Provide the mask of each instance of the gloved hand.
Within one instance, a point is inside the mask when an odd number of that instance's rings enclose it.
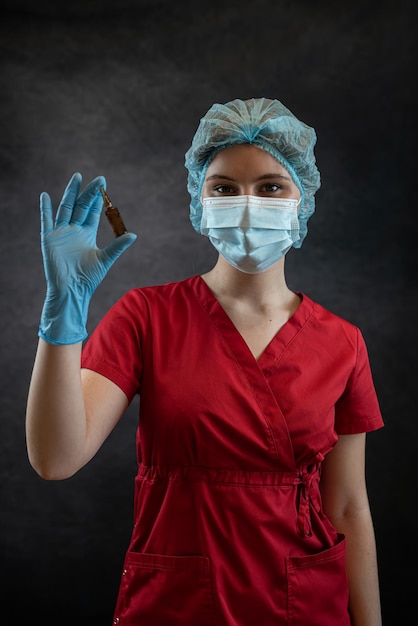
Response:
[[[47,291],[40,322],[39,336],[50,344],[71,344],[80,342],[87,337],[86,327],[89,303],[93,293],[117,258],[136,240],[136,234],[128,233],[112,240],[104,249],[99,249],[96,244],[96,238],[103,202],[100,192],[100,186],[106,187],[106,180],[101,176],[94,179],[80,192],[82,178],[79,173],[74,173],[65,190],[54,220],[50,196],[44,192],[40,195],[41,225],[41,244],[47,287]]]

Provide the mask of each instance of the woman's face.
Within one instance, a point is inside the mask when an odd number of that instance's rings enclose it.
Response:
[[[206,197],[218,197],[240,195],[250,195],[255,196],[300,199],[300,192],[287,171],[276,159],[267,152],[253,145],[247,144],[237,144],[220,151],[215,157],[208,168],[202,190],[202,199]]]

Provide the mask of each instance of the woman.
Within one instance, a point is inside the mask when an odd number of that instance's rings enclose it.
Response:
[[[41,317],[39,344],[29,394],[27,412],[27,444],[31,465],[45,479],[62,479],[73,475],[93,457],[138,392],[141,398],[138,436],[138,473],[135,485],[135,522],[123,572],[113,623],[128,626],[251,626],[255,624],[313,626],[375,626],[381,625],[375,543],[365,481],[365,434],[383,425],[365,346],[359,329],[286,286],[284,256],[291,247],[300,247],[307,232],[307,222],[314,210],[314,195],[320,184],[314,156],[315,133],[278,101],[261,98],[214,105],[202,119],[186,156],[191,221],[196,230],[209,238],[220,254],[210,272],[170,284],[131,290],[111,308],[82,349],[90,297],[112,263],[136,237],[128,232],[98,251],[95,239],[101,207],[99,188],[106,182],[99,176],[80,193],[81,175],[73,175],[53,221],[49,195],[41,194],[42,246],[48,291]]]

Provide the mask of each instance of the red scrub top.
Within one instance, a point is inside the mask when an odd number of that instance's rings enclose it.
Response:
[[[113,623],[123,626],[350,626],[344,537],[338,534],[322,511],[319,484],[321,462],[342,434],[368,432],[383,426],[364,341],[357,328],[301,294],[299,307],[256,361],[239,332],[201,277],[195,276],[176,283],[131,290],[114,305],[100,323],[83,349],[82,366],[104,375],[118,385],[130,399],[140,393],[140,412],[137,442],[138,472],[135,482],[134,525],[125,560]]]

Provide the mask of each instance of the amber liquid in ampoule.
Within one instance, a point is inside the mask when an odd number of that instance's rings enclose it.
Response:
[[[111,226],[116,237],[118,237],[128,232],[121,217],[120,213],[117,207],[113,206],[111,202],[109,197],[102,187],[100,188],[104,201],[106,207],[105,214]]]

